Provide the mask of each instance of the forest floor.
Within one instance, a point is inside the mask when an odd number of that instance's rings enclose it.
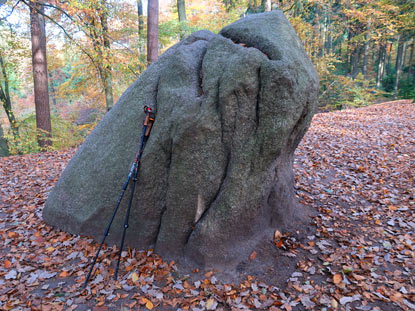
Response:
[[[289,278],[276,284],[267,284],[261,279],[250,277],[238,284],[225,284],[216,279],[214,271],[208,272],[199,280],[178,274],[174,263],[166,263],[150,251],[144,252],[128,251],[122,260],[120,281],[115,282],[112,278],[116,247],[105,248],[99,270],[85,290],[79,290],[88,270],[87,264],[95,254],[98,245],[90,239],[69,234],[52,228],[42,220],[41,212],[48,194],[75,150],[0,158],[0,310],[91,310],[95,311],[116,310],[260,310],[415,310],[415,105],[406,100],[338,112],[316,114],[311,127],[296,152],[295,168],[296,178],[296,191],[302,203],[315,208],[317,212],[312,221],[317,231],[300,243],[284,233],[276,232],[273,243],[282,251],[282,255],[292,260],[294,269]],[[248,260],[259,260],[254,252]]]

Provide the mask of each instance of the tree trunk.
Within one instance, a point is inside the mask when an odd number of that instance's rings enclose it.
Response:
[[[104,48],[103,69],[103,78],[102,80],[105,94],[106,106],[107,112],[112,108],[114,103],[113,100],[113,90],[112,71],[110,55],[111,55],[111,49],[110,42],[108,36],[108,24],[107,20],[108,14],[105,0],[103,0],[101,4],[102,4],[100,18],[102,28],[103,44]]]
[[[327,40],[327,54],[333,53],[333,41],[331,31],[328,31]]]
[[[351,41],[352,36],[350,31],[348,31],[348,36],[346,46],[346,55],[347,69],[347,73],[350,74],[351,74],[352,70],[352,66],[353,54],[352,46],[350,41]]]
[[[0,157],[8,156],[9,154],[9,150],[6,138],[4,136],[3,129],[0,123]]]
[[[12,109],[10,96],[9,89],[9,82],[7,73],[3,59],[2,55],[0,53],[0,64],[1,70],[0,74],[3,76],[4,86],[0,84],[0,101],[2,101],[4,109],[8,118],[11,130],[15,139],[17,139],[19,135],[19,129]]]
[[[326,25],[327,21],[327,16],[326,18],[325,13],[322,18],[322,23],[320,24],[321,42],[321,52],[320,52],[322,57],[324,57],[325,53],[326,37],[327,29]]]
[[[186,17],[185,4],[185,0],[177,0],[178,17],[180,22],[183,22],[187,20]]]
[[[271,0],[265,0],[265,6],[264,8],[266,12],[271,11]]]
[[[148,19],[147,42],[147,60],[149,64],[157,60],[158,56],[158,15],[159,7],[158,0],[148,0]]]
[[[138,26],[138,54],[140,55],[145,53],[145,41],[143,37],[144,27],[144,26],[143,5],[142,0],[137,0],[137,6]]]
[[[365,35],[365,41],[363,49],[363,58],[362,73],[365,80],[367,77],[367,68],[368,64],[369,48],[369,43],[370,45],[369,39],[369,35],[367,32]]]
[[[142,1],[143,0],[137,0],[137,5],[138,23],[138,33],[141,40],[141,38],[143,33],[144,27],[143,7]]]
[[[52,101],[52,110],[53,112],[55,108],[56,109],[57,102],[56,99],[56,89],[55,89],[53,84],[53,80],[52,76],[50,72],[48,72],[49,82],[50,93],[50,97]]]
[[[392,42],[388,44],[387,59],[387,68],[390,68],[391,66],[391,61],[393,46],[393,40]]]
[[[403,60],[403,56],[405,51],[405,41],[403,36],[401,35],[398,41],[398,47],[397,51],[395,67],[396,73],[394,87],[394,95],[396,99],[398,97],[399,81],[402,69]]]
[[[103,70],[103,81],[102,79],[105,94],[106,108],[107,111],[110,111],[113,106],[114,103],[113,98],[113,86],[111,66],[109,64],[105,64]]]
[[[333,42],[332,16],[330,11],[328,12],[327,23],[327,44],[326,49],[327,49],[326,53],[329,54],[334,53]]]
[[[40,3],[31,2],[30,14],[31,26],[32,56],[33,77],[34,83],[34,91],[36,114],[36,123],[38,131],[38,143],[41,149],[45,151],[47,147],[52,145],[51,136],[51,125],[49,101],[47,64],[46,52],[45,22],[43,16],[39,12],[43,13],[43,7]]]
[[[415,38],[412,39],[412,40],[410,56],[409,57],[409,63],[408,78],[410,79],[413,74],[415,74],[415,70],[414,70],[415,65],[414,58],[415,42]],[[415,82],[415,76],[414,78],[414,84]]]
[[[353,79],[357,76],[358,72],[358,67],[360,55],[360,47],[358,46],[356,46],[353,51],[351,58],[351,75]]]
[[[386,51],[386,45],[385,43],[381,43],[379,47],[379,53],[378,68],[377,77],[376,86],[379,90],[381,88],[382,82],[384,75],[385,71]]]

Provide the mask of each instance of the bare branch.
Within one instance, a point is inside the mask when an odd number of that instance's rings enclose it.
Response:
[[[128,68],[136,77],[137,78],[140,76],[132,67],[131,65],[128,65]]]
[[[292,5],[287,9],[283,11],[285,13],[292,10],[296,3],[295,0]]]
[[[19,4],[21,0],[18,0],[12,7],[11,11],[4,17],[0,17],[0,21],[5,20],[13,14],[14,10],[18,4]]]
[[[72,21],[74,21],[73,17],[70,15],[63,9],[57,6],[47,3],[43,3],[42,5],[46,7],[50,7],[55,9],[62,13],[66,16]]]

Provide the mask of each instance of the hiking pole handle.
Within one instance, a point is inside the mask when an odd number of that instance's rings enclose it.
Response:
[[[145,121],[144,119],[143,125],[146,129],[144,135],[147,139],[150,134],[153,124],[155,120],[155,114],[151,108],[145,105],[144,110],[146,114]]]

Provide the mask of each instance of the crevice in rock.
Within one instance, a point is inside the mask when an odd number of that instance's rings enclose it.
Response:
[[[226,38],[231,40],[236,44],[241,46],[245,48],[253,48],[257,50],[263,54],[267,59],[271,60],[267,53],[258,47],[248,43],[235,38],[233,38],[227,34],[220,33],[220,35]]]
[[[238,116],[240,109],[240,105],[239,98],[235,89],[233,92],[233,94],[235,97],[237,106],[236,113],[234,117],[233,124],[232,137],[232,139],[236,130],[236,126],[238,118]],[[232,140],[233,142],[233,139]]]
[[[195,228],[195,224],[191,225],[190,226],[189,231],[187,235],[184,243],[184,248],[187,245],[191,235],[193,232]]]
[[[183,42],[180,44],[185,45],[190,45],[198,41],[204,41],[209,42],[211,39],[200,37],[192,36],[188,36],[190,37],[185,38]]]
[[[202,56],[198,65],[197,70],[198,70],[197,74],[198,80],[197,89],[198,97],[200,97],[204,95],[203,88],[203,63],[205,56],[207,52],[207,46],[203,49],[202,54]]]
[[[294,150],[300,141],[303,136],[304,135],[299,135],[299,129],[300,127],[303,123],[306,117],[309,113],[309,103],[307,102],[303,109],[303,110],[298,120],[294,126],[290,134],[288,139],[287,146],[290,150]]]
[[[155,234],[154,242],[151,244],[155,246],[157,243],[158,237],[161,229],[162,219],[164,214],[167,209],[167,207],[168,206],[164,205],[161,211],[159,218],[160,220],[156,231]]]
[[[167,170],[166,179],[166,189],[167,189],[165,194],[164,203],[163,207],[160,213],[159,219],[159,223],[155,234],[153,245],[156,245],[160,232],[162,223],[162,219],[164,214],[167,209],[167,196],[169,185],[170,170],[171,168],[173,149],[173,139],[170,138],[169,143],[168,149],[167,154],[168,152],[168,159],[166,165],[166,172]]]
[[[255,132],[256,132],[259,126],[259,107],[261,99],[261,86],[262,88],[261,81],[261,66],[259,66],[257,72],[258,84],[258,88],[256,100],[255,113],[255,121],[256,125]]]
[[[214,204],[222,190],[223,186],[228,174],[229,166],[231,155],[232,154],[228,153],[226,155],[226,163],[224,171],[224,173],[221,180],[217,191],[213,198],[207,205],[208,206],[203,212],[198,221],[194,223],[185,241],[184,246],[184,247],[187,245],[190,238],[196,227],[206,216],[208,211]]]
[[[272,209],[275,208],[277,199],[276,196],[276,194],[275,187],[273,186],[270,191],[267,197],[267,204],[269,212],[269,225],[272,229],[274,225],[275,227],[275,220],[273,216]]]
[[[157,113],[158,96],[159,89],[161,78],[161,76],[158,76],[157,81],[155,88],[154,102],[153,107],[152,107],[155,113]]]
[[[220,75],[217,82],[217,86],[216,103],[216,110],[219,115],[221,130],[221,143],[224,144],[224,136],[223,123],[224,125],[223,113],[221,110],[220,90],[221,81],[225,70],[223,70]]]

